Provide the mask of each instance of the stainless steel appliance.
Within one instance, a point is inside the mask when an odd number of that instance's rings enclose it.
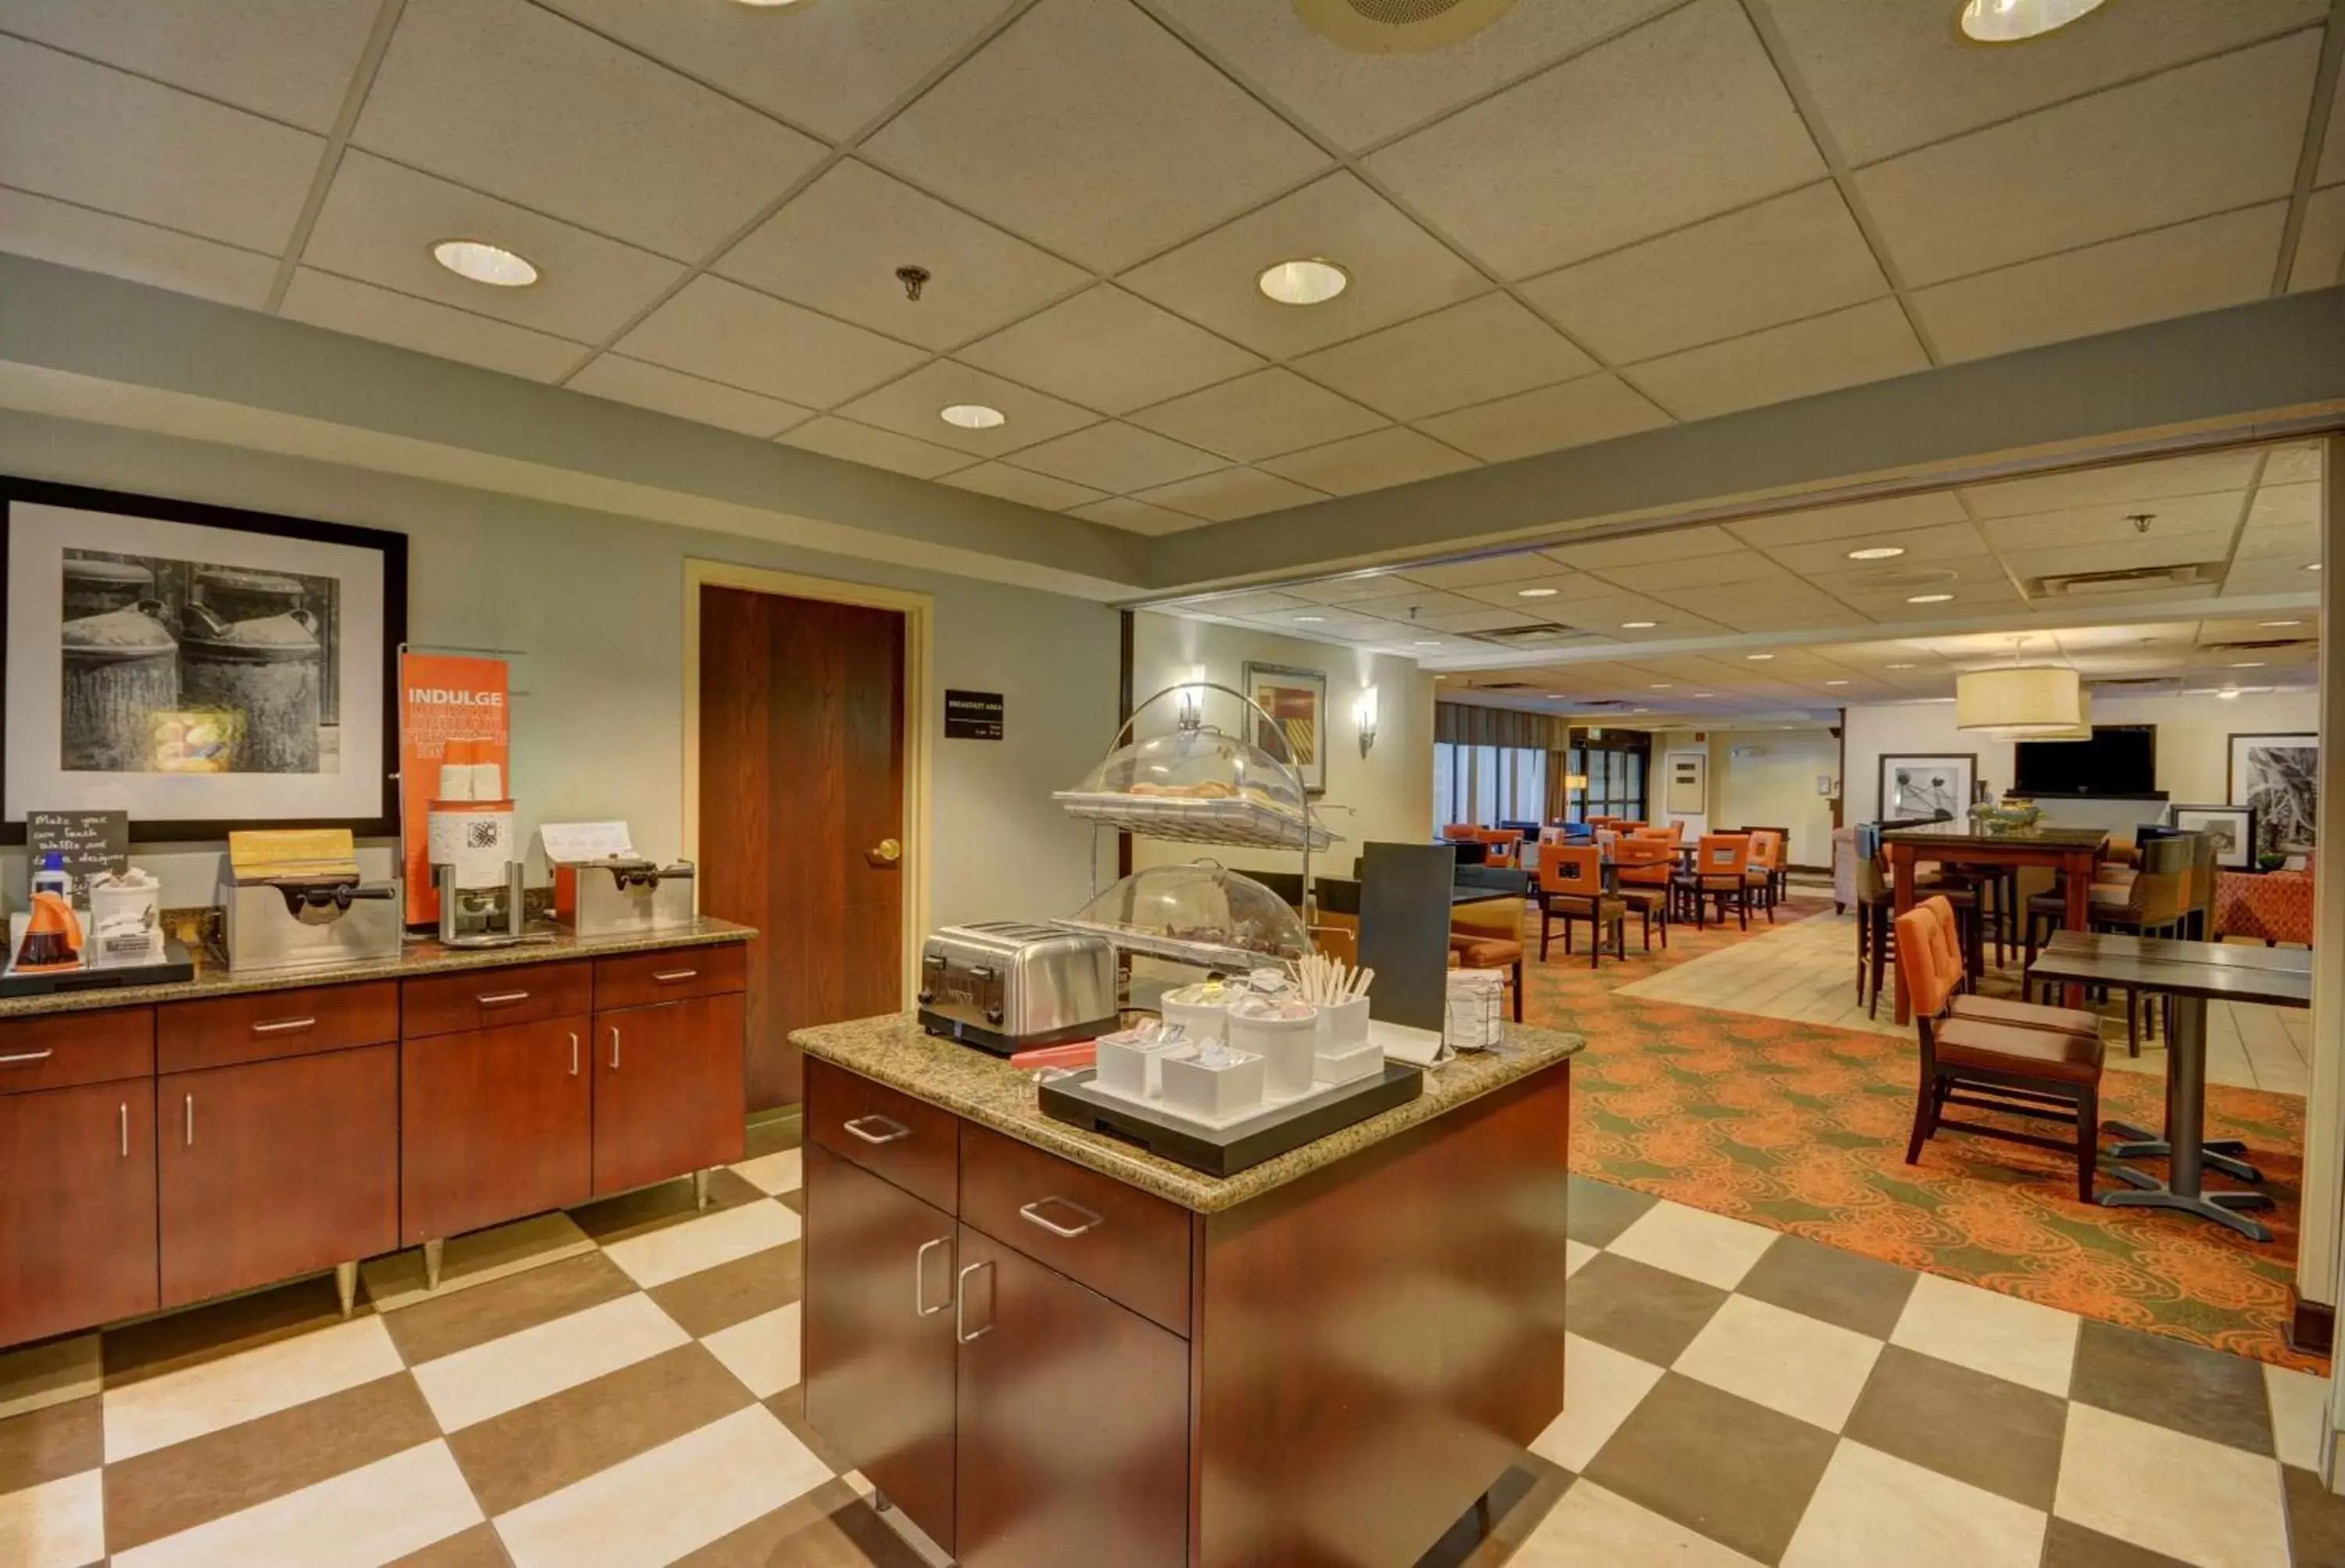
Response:
[[[273,971],[393,960],[400,955],[404,927],[400,884],[395,881],[366,882],[354,873],[279,877],[228,883],[221,890],[226,942],[231,971]]]
[[[453,865],[436,863],[431,868],[439,901],[439,940],[443,946],[454,948],[482,948],[514,945],[525,941],[525,865],[521,861],[507,861],[503,882],[495,885],[461,886],[459,870]]]
[[[1030,1047],[1090,1039],[1118,1025],[1116,957],[1101,937],[1017,921],[988,921],[939,928],[924,942],[918,1018],[928,1031],[1003,1055]]]
[[[602,937],[640,933],[688,924],[694,920],[695,867],[684,860],[663,868],[643,857],[614,856],[606,860],[570,863],[562,869],[574,876],[575,901],[572,922],[581,937]]]

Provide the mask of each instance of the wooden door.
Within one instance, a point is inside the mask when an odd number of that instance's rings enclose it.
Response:
[[[0,1347],[154,1310],[157,1308],[154,1083],[150,1077],[50,1091],[0,1095]]]
[[[902,613],[708,585],[700,603],[698,871],[701,911],[757,927],[761,934],[751,952],[746,1058],[748,1107],[760,1110],[802,1100],[802,1064],[787,1037],[791,1030],[898,1010],[902,1006],[904,625]]]
[[[955,1224],[949,1216],[811,1143],[805,1147],[805,1288],[801,1323],[806,1417],[830,1444],[948,1553],[954,1549],[956,1351],[954,1337]]]
[[[162,1075],[158,1080],[161,1304],[177,1306],[393,1250],[399,1246],[399,1046],[384,1045]]]
[[[535,1023],[405,1041],[401,1051],[401,1245],[415,1244],[585,1201],[592,1194],[592,1020],[584,1013]]]
[[[962,1568],[1181,1568],[1187,1563],[1189,1348],[1187,1341],[963,1225],[958,1231],[961,1288],[957,1415],[958,1561]],[[809,1251],[808,1280],[816,1276],[815,1254]]]
[[[597,1196],[615,1193],[742,1159],[745,1138],[741,1061],[744,997],[736,993],[595,1013],[594,1033],[593,1190]]]

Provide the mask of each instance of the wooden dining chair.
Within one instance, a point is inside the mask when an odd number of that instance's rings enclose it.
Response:
[[[1562,921],[1566,954],[1573,952],[1572,925],[1579,921],[1589,922],[1590,967],[1598,967],[1609,932],[1616,955],[1625,961],[1625,902],[1619,895],[1606,892],[1603,882],[1604,850],[1592,847],[1562,847],[1542,857],[1537,887],[1540,926],[1539,958],[1547,962],[1552,921]]]
[[[1782,830],[1771,829],[1745,829],[1751,842],[1750,867],[1745,873],[1746,891],[1758,896],[1769,923],[1773,923],[1773,911],[1780,898],[1781,881],[1784,875],[1785,837]]]
[[[1912,1003],[1918,1027],[1921,1074],[1906,1163],[1918,1166],[1923,1145],[1941,1129],[1961,1131],[2074,1156],[2079,1202],[2092,1202],[2098,1148],[2098,1100],[2104,1050],[2096,1027],[2093,1033],[1963,1015],[1952,1010],[1963,982],[1963,953],[1951,906],[1934,897],[1895,920],[1897,968]],[[2067,1140],[1946,1116],[1950,1105],[2071,1125],[2074,1136]]]
[[[1658,921],[1663,950],[1667,949],[1672,880],[1677,856],[1668,837],[1642,833],[1630,835],[1616,842],[1612,850],[1617,893],[1628,909],[1639,912],[1644,951],[1651,951],[1654,928]]]
[[[1751,838],[1741,834],[1704,834],[1699,839],[1692,869],[1678,871],[1671,885],[1689,904],[1698,929],[1706,929],[1706,908],[1714,901],[1721,925],[1731,901],[1742,930],[1747,931],[1751,901],[1747,875],[1751,868]]]

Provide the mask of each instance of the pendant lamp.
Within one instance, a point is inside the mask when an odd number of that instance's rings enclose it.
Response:
[[[1956,679],[1957,728],[1964,731],[1990,731],[2012,738],[2035,738],[2075,730],[2084,722],[2079,676],[2074,668],[2045,666],[2013,666],[1961,673]]]

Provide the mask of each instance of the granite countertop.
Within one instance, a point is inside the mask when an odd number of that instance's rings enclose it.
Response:
[[[639,934],[583,939],[566,927],[532,922],[523,943],[502,948],[452,949],[430,939],[408,941],[399,959],[282,971],[235,972],[198,952],[195,978],[179,983],[86,989],[0,999],[0,1020],[111,1008],[473,970],[489,970],[562,960],[746,942],[758,934],[752,928],[713,918],[700,918],[690,924]]]
[[[1040,1110],[1032,1084],[1005,1061],[975,1048],[928,1034],[909,1012],[795,1031],[789,1038],[807,1054],[1193,1211],[1210,1213],[1229,1209],[1578,1054],[1585,1044],[1580,1035],[1515,1024],[1507,1024],[1504,1046],[1499,1051],[1462,1054],[1429,1073],[1418,1098],[1228,1177],[1213,1176],[1050,1117]]]

